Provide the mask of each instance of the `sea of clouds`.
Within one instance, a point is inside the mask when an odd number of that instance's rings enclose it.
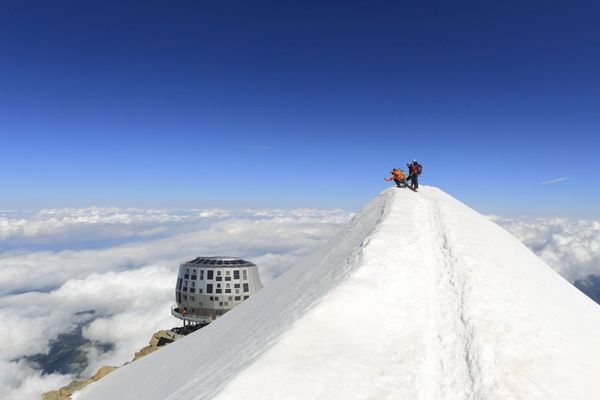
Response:
[[[103,365],[120,365],[130,360],[135,352],[145,346],[154,331],[180,325],[170,314],[170,307],[174,300],[174,286],[180,261],[202,255],[225,255],[240,256],[258,264],[265,285],[335,234],[353,214],[340,210],[297,209],[293,210],[149,210],[106,208],[86,208],[82,209],[59,209],[24,212],[0,211],[0,329],[3,334],[3,344],[0,348],[0,399],[39,399],[42,392],[59,388],[75,377],[67,374],[41,374],[38,365],[25,357],[48,353],[53,340],[80,327],[84,338],[92,343],[109,344],[111,351],[102,352],[97,345],[86,347],[89,364],[81,376],[88,377]]]
[[[83,338],[91,343],[111,345],[107,347],[89,346],[85,348],[89,364],[81,376],[88,377],[102,365],[120,365],[130,360],[135,352],[145,346],[153,332],[180,324],[170,314],[178,266],[181,261],[201,255],[225,255],[240,256],[258,264],[265,285],[333,236],[353,215],[343,210],[298,209],[294,210],[152,210],[105,208],[79,209],[52,209],[26,212],[0,211],[0,325],[4,338],[0,351],[0,399],[38,399],[41,393],[67,384],[74,376],[58,373],[42,374],[39,366],[28,357],[47,353],[56,337],[82,328]],[[588,220],[509,218],[489,217],[514,234],[570,282],[591,274],[600,274],[600,222]]]
[[[529,218],[525,217],[511,218],[492,216],[490,218],[513,234],[556,271],[571,283],[586,276],[600,274],[600,221],[562,218]]]

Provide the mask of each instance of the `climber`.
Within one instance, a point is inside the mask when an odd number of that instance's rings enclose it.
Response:
[[[413,160],[412,164],[410,163],[406,164],[408,168],[409,172],[409,175],[407,179],[411,181],[411,183],[409,187],[410,188],[415,191],[417,191],[419,186],[418,178],[422,172],[422,165],[417,162],[417,160]]]
[[[393,180],[399,188],[406,187],[406,176],[403,170],[396,168],[389,172],[393,175],[389,178],[384,178],[385,181],[389,182]]]

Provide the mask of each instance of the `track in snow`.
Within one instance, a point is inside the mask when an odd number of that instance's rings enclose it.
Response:
[[[439,342],[439,391],[441,396],[445,393],[453,393],[460,394],[460,398],[467,399],[479,398],[476,394],[481,371],[477,363],[477,355],[479,351],[474,340],[475,330],[466,316],[465,311],[469,277],[468,272],[461,265],[453,252],[447,227],[444,222],[442,213],[436,201],[425,197],[430,203],[428,223],[429,232],[437,232],[433,239],[432,248],[437,254],[437,262],[432,267],[434,271],[432,281],[434,289],[433,294],[436,298],[436,316],[431,317],[438,321],[436,334]]]

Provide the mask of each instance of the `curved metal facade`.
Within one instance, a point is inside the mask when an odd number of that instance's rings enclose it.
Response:
[[[172,314],[178,318],[194,322],[209,322],[228,311],[262,288],[257,266],[252,263],[236,257],[220,257],[198,257],[192,260],[183,262],[180,266],[177,280],[175,293],[177,308],[172,310]]]

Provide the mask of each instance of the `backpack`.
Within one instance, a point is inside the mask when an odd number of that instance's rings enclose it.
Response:
[[[407,177],[402,169],[396,169],[394,174],[393,174],[395,179],[403,180]]]
[[[414,169],[414,172],[418,175],[420,175],[422,172],[422,166],[421,164],[417,164]]]

